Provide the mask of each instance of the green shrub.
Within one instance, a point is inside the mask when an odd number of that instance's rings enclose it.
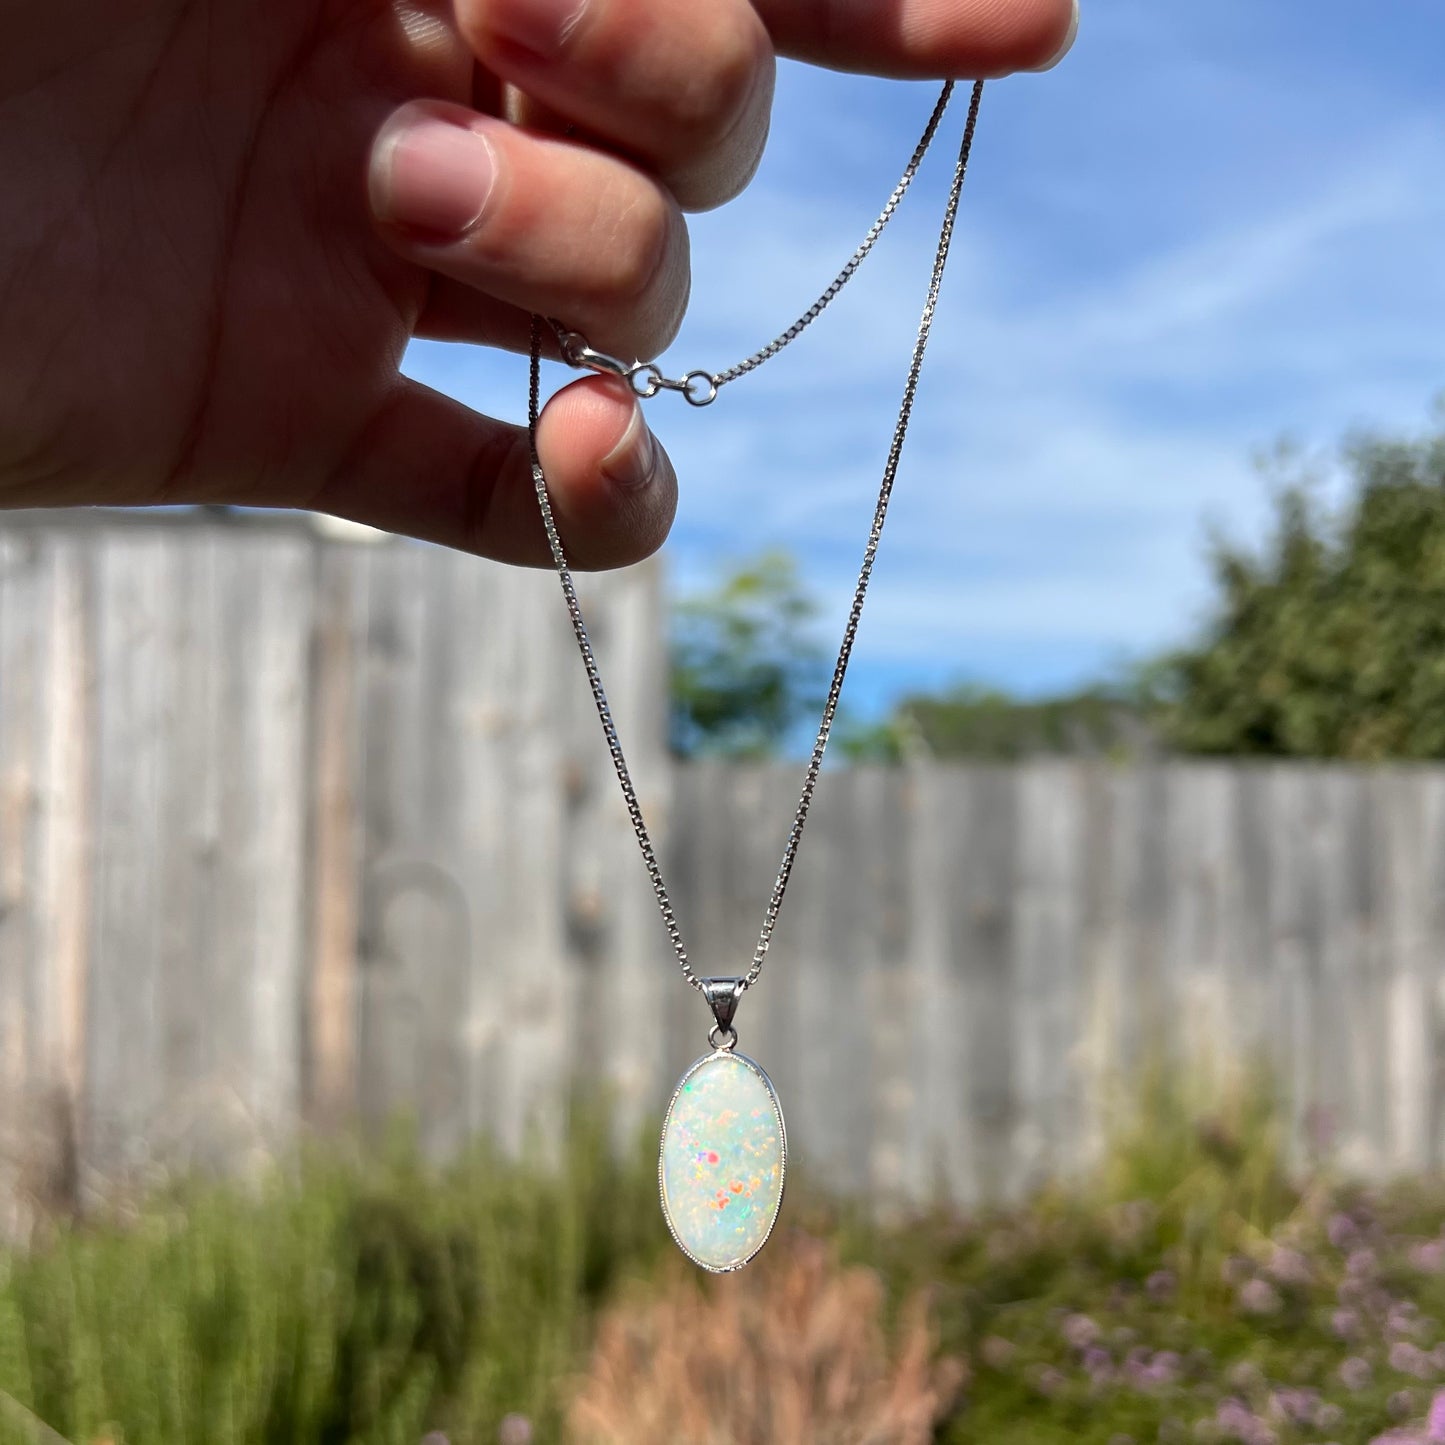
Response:
[[[317,1152],[251,1188],[188,1181],[149,1201],[135,1217],[61,1227],[45,1246],[5,1256],[0,1281],[0,1388],[71,1441],[140,1445],[414,1445],[428,1429],[447,1429],[455,1445],[495,1440],[498,1421],[511,1410],[528,1414],[545,1436],[560,1417],[558,1382],[575,1366],[595,1303],[620,1275],[645,1263],[654,1239],[655,1167],[650,1158],[615,1159],[596,1120],[573,1129],[562,1169],[507,1161],[480,1149],[446,1172],[430,1172],[407,1150],[392,1150],[384,1162],[344,1162]]]
[[[942,1213],[884,1230],[853,1214],[842,1219],[848,1256],[880,1267],[899,1298],[921,1281],[935,1286],[942,1349],[968,1360],[972,1385],[942,1438],[953,1445],[1304,1445],[1304,1441],[1364,1445],[1396,1427],[1390,1445],[1435,1445],[1436,1437],[1417,1424],[1445,1379],[1445,1181],[1418,1180],[1381,1190],[1333,1181],[1319,1168],[1309,1179],[1292,1179],[1286,1164],[1281,1109],[1261,1074],[1203,1098],[1165,1071],[1148,1075],[1120,1119],[1107,1154],[1091,1177],[1046,1189],[1026,1205],[965,1220]],[[1435,1409],[1445,1442],[1444,1396]]]
[[[635,1319],[659,1318],[648,1299],[682,1310],[655,1261],[672,1253],[658,1215],[653,1141],[619,1158],[597,1119],[579,1121],[550,1167],[535,1159],[511,1163],[482,1148],[446,1171],[430,1170],[405,1148],[365,1164],[318,1151],[252,1187],[184,1181],[122,1217],[62,1227],[32,1251],[0,1254],[0,1390],[79,1445],[417,1445],[428,1430],[444,1430],[454,1445],[493,1445],[509,1412],[527,1416],[536,1445],[557,1441],[593,1343],[597,1318],[627,1276]],[[1290,1178],[1278,1108],[1258,1079],[1203,1101],[1163,1073],[1139,1087],[1098,1170],[1020,1205],[966,1217],[942,1209],[887,1226],[804,1188],[790,1188],[787,1226],[769,1246],[768,1264],[786,1277],[798,1225],[838,1242],[839,1270],[861,1290],[860,1263],[881,1280],[876,1322],[890,1339],[868,1358],[911,1361],[902,1378],[926,1382],[916,1302],[928,1301],[927,1339],[966,1382],[959,1400],[937,1390],[940,1445],[1365,1445],[1390,1431],[1391,1445],[1439,1445],[1445,1420],[1445,1183],[1423,1178],[1381,1190],[1328,1177]],[[755,1351],[758,1398],[802,1397],[797,1379],[765,1379],[768,1350]],[[30,1440],[0,1398],[0,1445]],[[858,1375],[841,1357],[819,1358],[820,1378]],[[697,1321],[658,1334],[671,1347],[694,1333]],[[812,1294],[840,1298],[831,1275]],[[700,1295],[715,1305],[737,1281]],[[829,1445],[821,1436],[778,1445]]]

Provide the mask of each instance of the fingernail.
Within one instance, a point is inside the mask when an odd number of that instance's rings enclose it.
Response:
[[[1055,54],[1046,62],[1030,69],[1036,73],[1042,73],[1052,69],[1060,63],[1072,48],[1078,33],[1080,15],[1079,0],[1073,0],[1072,16],[1063,42]]]
[[[380,219],[452,240],[464,234],[478,222],[486,206],[495,180],[495,158],[489,142],[474,129],[427,114],[400,122],[395,133],[379,147],[373,182],[373,206]]]
[[[606,477],[619,487],[629,490],[641,489],[652,481],[656,471],[657,457],[655,440],[643,419],[640,405],[633,401],[631,418],[619,441],[600,463],[600,469]]]
[[[552,58],[559,54],[580,21],[589,0],[503,0],[492,20],[495,31],[504,39],[543,58]]]

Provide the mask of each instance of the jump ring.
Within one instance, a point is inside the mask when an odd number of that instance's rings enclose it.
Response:
[[[687,401],[698,408],[708,405],[718,396],[718,384],[716,378],[711,374],[700,369],[689,372],[684,376],[682,390]]]
[[[634,393],[642,399],[649,399],[656,396],[664,383],[664,379],[658,367],[652,362],[632,368],[628,374],[628,381]]]
[[[736,1030],[731,1028],[725,1030],[715,1023],[708,1033],[709,1042],[715,1050],[731,1051],[737,1042],[738,1036]]]

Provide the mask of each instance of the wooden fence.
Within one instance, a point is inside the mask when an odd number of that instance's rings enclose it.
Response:
[[[675,1075],[702,1050],[708,1015],[675,972],[550,575],[519,574],[417,545],[328,542],[304,522],[19,517],[0,531],[0,1079],[12,1161],[37,1147],[52,1186],[154,1157],[232,1160],[293,1130],[413,1113],[428,1146],[442,1153],[482,1130],[515,1147],[529,1127],[554,1128],[575,1081],[609,1088],[628,1123],[656,1111]],[[1020,766],[834,770],[825,775],[766,972],[738,1015],[743,1047],[773,1073],[798,1158],[841,1186],[887,1196],[995,1197],[1088,1159],[1130,1069],[1161,1052],[1203,1067],[1265,1055],[1286,1087],[1300,1148],[1324,1131],[1356,1168],[1382,1170],[1445,1165],[1445,769],[1169,764],[1138,769],[1048,761]],[[666,759],[658,571],[644,567],[586,588],[602,665],[695,962],[703,972],[739,972],[748,960],[799,782],[798,767],[677,766]]]

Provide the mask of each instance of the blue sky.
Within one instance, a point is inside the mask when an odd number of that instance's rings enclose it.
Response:
[[[1079,42],[1057,71],[989,85],[935,335],[847,693],[855,711],[874,712],[903,690],[968,678],[1031,693],[1075,685],[1187,635],[1206,599],[1205,525],[1257,538],[1269,523],[1268,490],[1255,458],[1281,437],[1323,456],[1354,426],[1419,431],[1445,381],[1445,14],[1438,1],[1177,5],[1147,0],[1085,0]],[[836,306],[784,355],[699,412],[664,394],[647,413],[678,467],[682,502],[666,556],[673,586],[694,587],[730,560],[776,545],[792,550],[824,606],[828,644],[840,633],[896,408],[966,97],[964,93],[893,228]],[[731,207],[693,220],[694,298],[672,365],[720,370],[777,332],[808,304],[850,252],[890,189],[933,100],[933,86],[890,84],[784,65],[769,155],[752,189]],[[526,365],[518,358],[418,342],[405,369],[481,409],[518,419]]]

